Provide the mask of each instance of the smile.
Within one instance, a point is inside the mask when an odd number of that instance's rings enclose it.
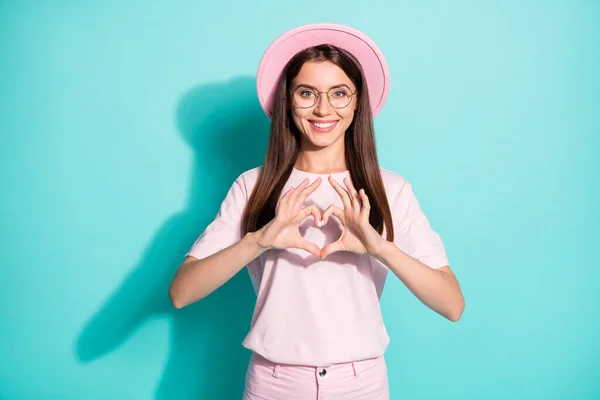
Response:
[[[329,132],[337,125],[338,121],[324,122],[319,122],[309,121],[313,129],[314,130],[318,132],[324,133]]]

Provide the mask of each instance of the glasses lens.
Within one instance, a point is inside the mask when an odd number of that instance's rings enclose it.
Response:
[[[342,87],[340,88],[334,88],[328,91],[328,95],[331,105],[336,108],[342,108],[347,106],[351,102],[352,93],[349,88]]]
[[[348,87],[341,87],[339,88],[331,88],[327,94],[330,104],[335,108],[344,108],[350,103],[353,94]],[[293,95],[295,104],[299,107],[304,108],[310,108],[316,103],[318,96],[318,92],[307,88],[301,87],[296,89]]]
[[[317,96],[316,92],[306,88],[301,87],[297,89],[294,93],[294,100],[297,106],[303,108],[308,108],[314,105],[316,101]]]

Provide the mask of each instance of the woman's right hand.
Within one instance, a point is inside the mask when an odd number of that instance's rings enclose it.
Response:
[[[299,229],[299,224],[306,218],[312,215],[316,226],[320,226],[321,217],[321,213],[317,206],[313,204],[307,207],[302,207],[307,197],[318,188],[321,182],[320,177],[307,187],[309,180],[305,179],[298,187],[289,189],[279,202],[276,209],[276,215],[274,219],[264,226],[258,232],[258,245],[264,249],[276,249],[295,248],[305,250],[320,258],[321,249],[315,244],[304,239],[301,235]]]

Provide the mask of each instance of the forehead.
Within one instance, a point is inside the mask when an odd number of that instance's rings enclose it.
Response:
[[[331,62],[327,61],[321,62],[308,62],[304,63],[300,71],[293,81],[293,85],[306,84],[322,89],[327,89],[334,85],[345,84],[352,88],[354,87],[353,83],[343,70],[339,67]]]

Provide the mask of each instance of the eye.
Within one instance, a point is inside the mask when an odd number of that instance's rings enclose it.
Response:
[[[309,97],[314,96],[314,93],[311,91],[307,90],[303,90],[300,92],[300,96],[303,97]]]
[[[333,97],[342,98],[347,96],[348,95],[345,91],[341,90],[334,92]]]

